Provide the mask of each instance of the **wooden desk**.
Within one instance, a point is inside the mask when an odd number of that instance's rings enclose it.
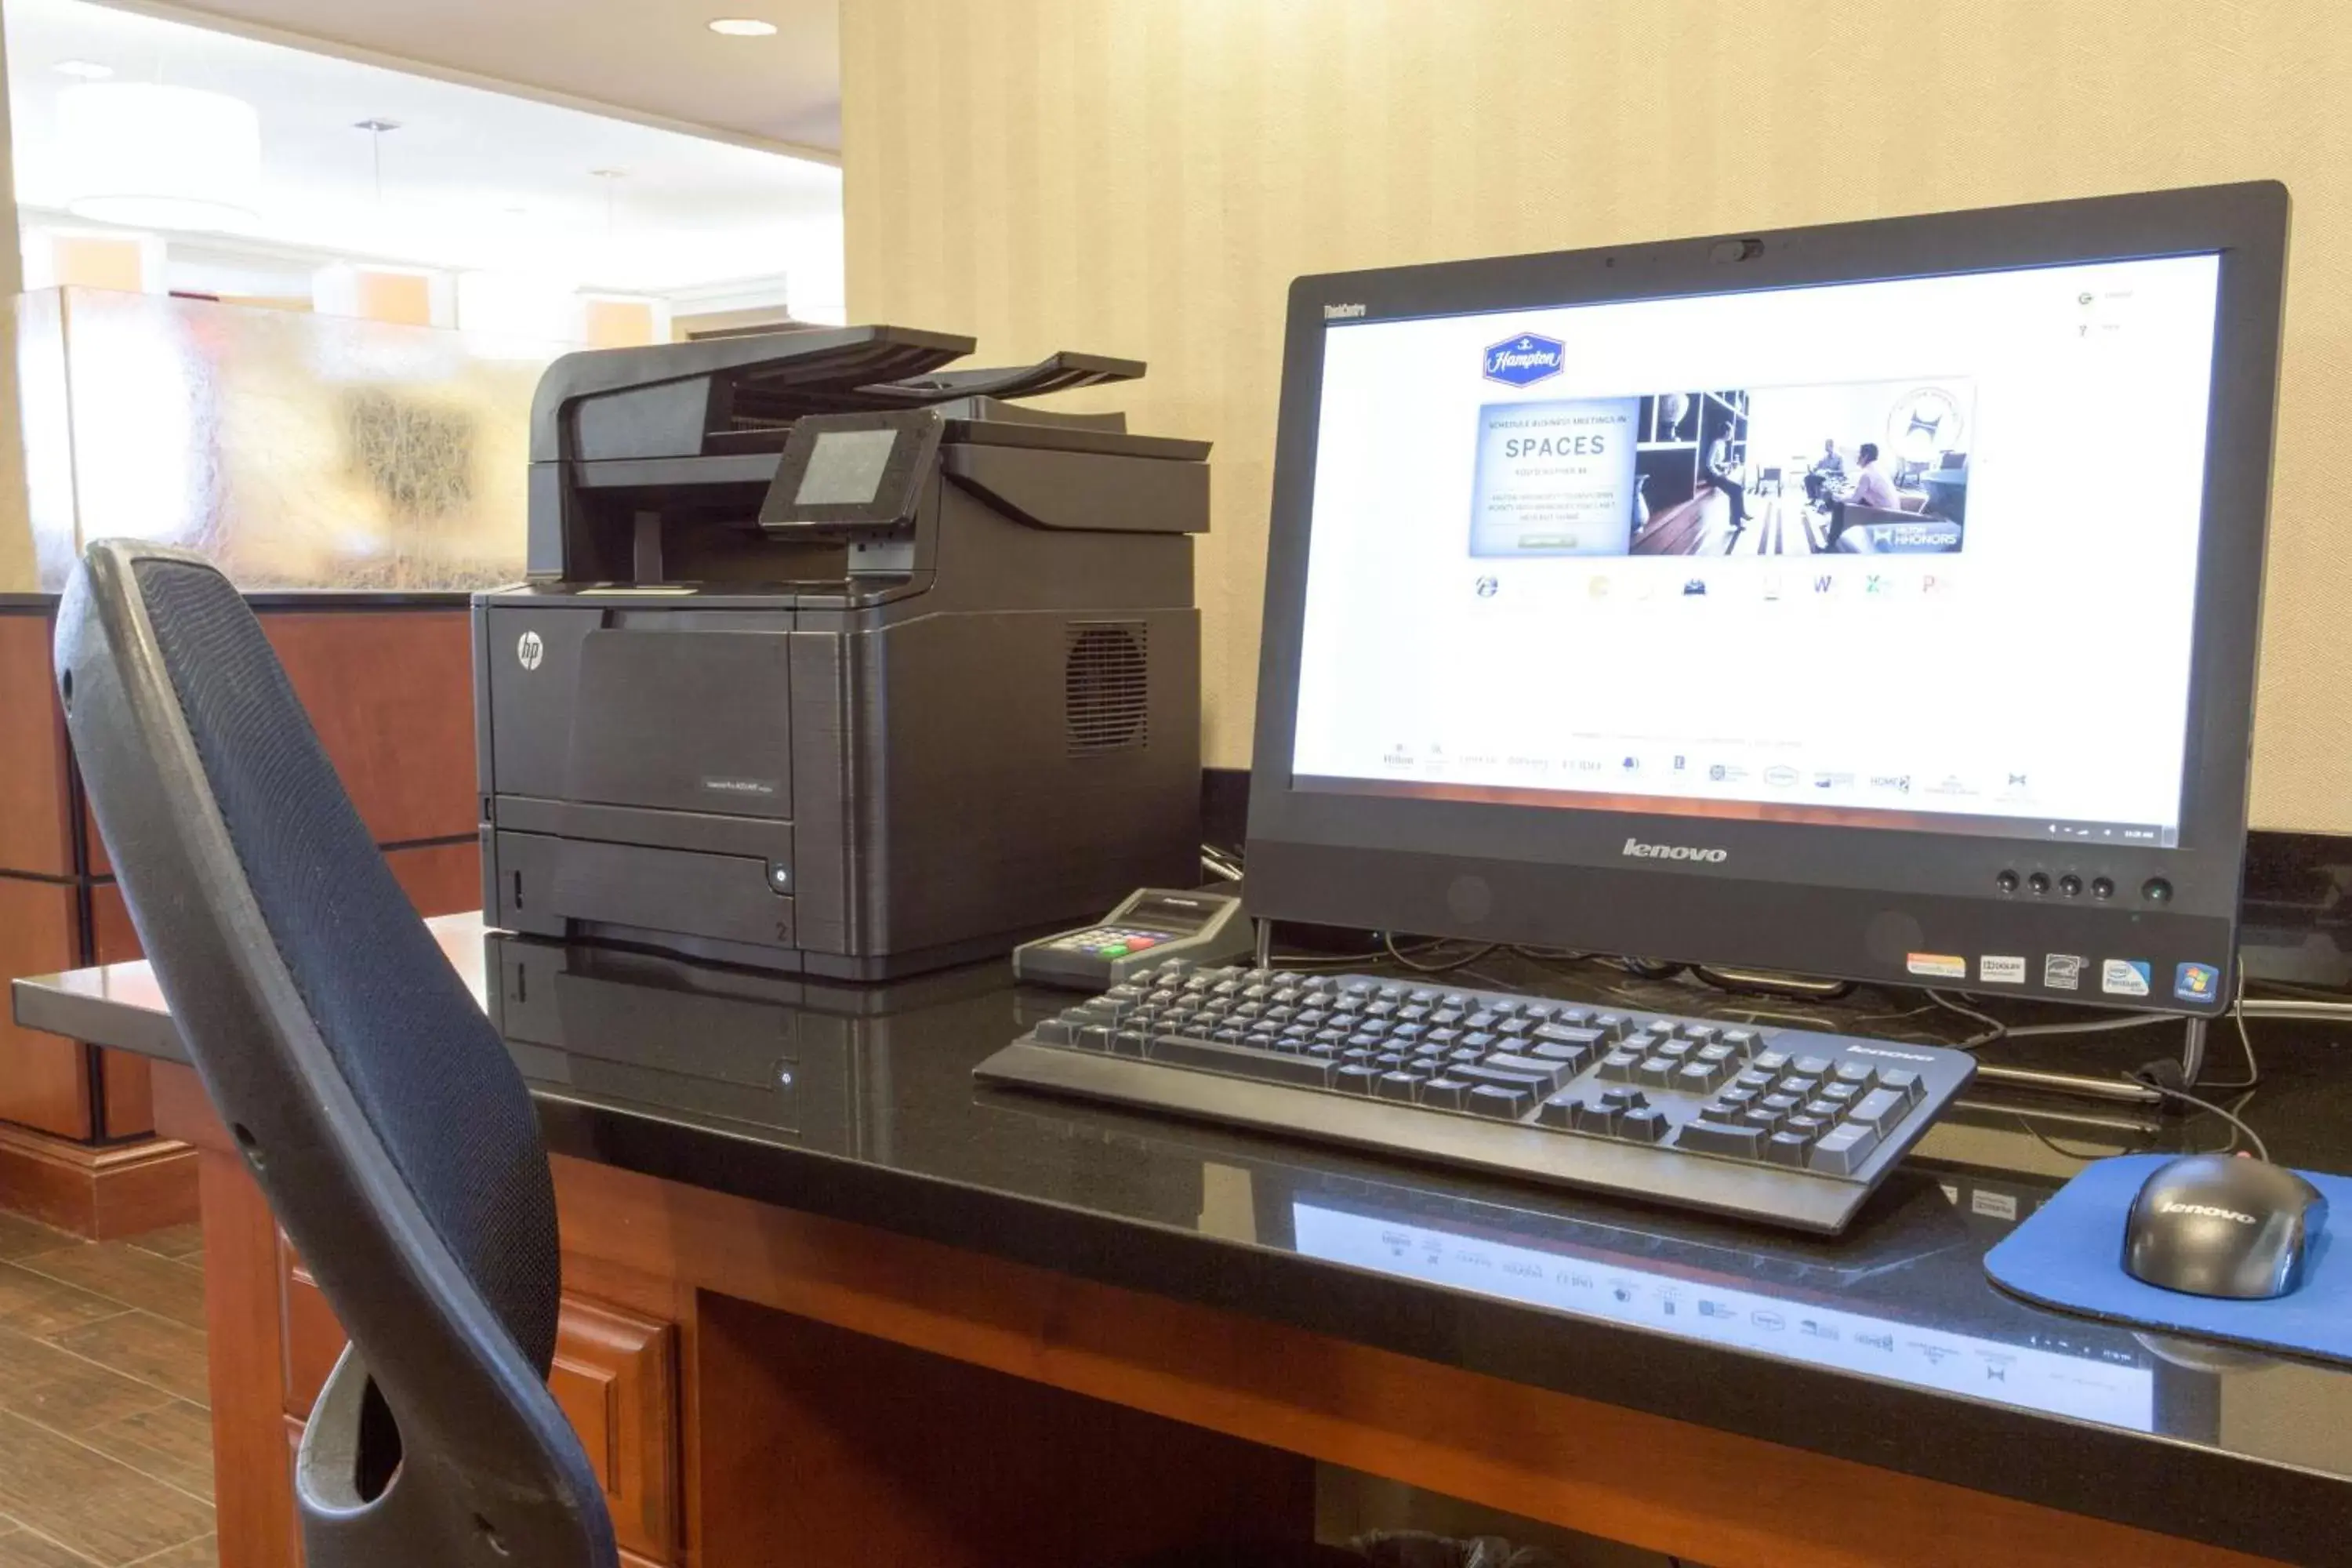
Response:
[[[1268,1223],[1307,1196],[1376,1192],[1347,1162],[1293,1166],[1289,1146],[1085,1111],[1003,1107],[969,1085],[956,1031],[1016,1032],[1022,999],[995,976],[924,983],[903,1008],[867,991],[740,980],[736,996],[675,993],[714,1074],[662,1110],[613,1094],[623,1079],[650,1095],[649,1060],[623,1060],[612,1033],[648,1027],[643,961],[626,981],[559,948],[492,949],[483,986],[541,1102],[562,1204],[568,1309],[555,1384],[604,1477],[635,1562],[697,1564],[1092,1563],[1162,1542],[1309,1527],[1313,1459],[1336,1463],[1719,1568],[2122,1564],[2209,1568],[2273,1560],[2129,1522],[2137,1509],[2204,1533],[2270,1528],[2284,1557],[2324,1562],[2318,1543],[2352,1486],[2310,1451],[2151,1438],[1583,1321],[1281,1252],[1230,1200],[1252,1184]],[[259,1568],[293,1561],[287,1443],[336,1334],[184,1066],[156,1066],[158,1125],[200,1149],[223,1561]],[[838,1066],[846,1121],[801,1101],[789,1139],[711,1088],[737,1038],[719,999],[784,1025],[807,1089]],[[168,1056],[158,1002],[141,965],[18,984],[18,1011]],[[1757,1241],[1757,1289],[1791,1258],[1941,1256],[1931,1190],[1837,1252]],[[1425,1173],[1397,1173],[1433,1206],[1475,1205],[1536,1235],[1629,1213],[1522,1194],[1517,1210]],[[500,979],[536,963],[532,995],[559,998],[576,1050],[539,1043],[538,1015],[499,993]],[[1200,1176],[1177,1200],[1114,1189],[1155,1167]],[[2070,1507],[1906,1471],[1962,1465]],[[986,1187],[990,1164],[1027,1164],[1032,1189],[1017,1202]],[[2352,1378],[2305,1368],[2298,1398],[2344,1401]],[[457,921],[440,926],[459,967],[483,968],[480,938]],[[1795,1432],[1887,1455],[1876,1464],[1757,1434]],[[1722,1233],[1701,1227],[1644,1235],[1653,1258]],[[2197,1487],[2219,1476],[2228,1494],[2199,1503]],[[1704,1422],[1635,1406],[1680,1403]]]

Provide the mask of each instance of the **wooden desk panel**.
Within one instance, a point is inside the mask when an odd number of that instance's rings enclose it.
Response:
[[[709,1292],[698,1301],[698,1354],[691,1374],[699,1393],[699,1562],[712,1568],[827,1568],[863,1563],[969,1568],[1129,1563],[1167,1547],[1239,1539],[1305,1539],[1313,1530],[1312,1464],[1234,1436]]]
[[[474,833],[478,827],[469,612],[454,606],[445,609],[264,613],[260,621],[338,772],[376,842],[389,844],[455,837]]]
[[[51,685],[51,618],[44,614],[0,613],[0,871],[64,878],[74,874],[66,743]]]
[[[459,838],[478,830],[469,615],[463,607],[398,610],[263,611],[258,617],[343,784],[379,845]],[[93,825],[90,833],[91,873],[107,876],[111,870]]]
[[[94,1137],[92,1095],[85,1047],[75,1041],[19,1027],[0,1010],[0,1119],[71,1140]],[[0,975],[48,973],[75,964],[79,945],[77,891],[68,884],[0,876]]]

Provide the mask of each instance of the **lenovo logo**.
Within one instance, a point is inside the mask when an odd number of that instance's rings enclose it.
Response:
[[[2158,1210],[2160,1214],[2170,1215],[2179,1214],[2227,1220],[2243,1226],[2254,1226],[2259,1223],[2254,1215],[2210,1205],[2188,1204],[2171,1201],[2158,1203]]]
[[[1646,844],[1630,837],[1624,843],[1622,855],[1628,858],[1699,862],[1719,865],[1729,858],[1726,849],[1672,845]]]

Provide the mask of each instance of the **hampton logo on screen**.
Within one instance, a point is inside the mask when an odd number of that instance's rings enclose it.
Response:
[[[1564,363],[1564,345],[1558,341],[1534,334],[1524,334],[1486,348],[1484,374],[1487,379],[1523,387],[1560,373]]]

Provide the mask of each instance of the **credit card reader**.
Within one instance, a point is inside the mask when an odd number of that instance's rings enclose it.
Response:
[[[1253,952],[1255,940],[1235,883],[1232,891],[1143,889],[1128,897],[1099,923],[1024,943],[1013,955],[1018,980],[1092,992],[1105,990],[1141,970],[1177,957],[1204,965],[1225,963]]]

